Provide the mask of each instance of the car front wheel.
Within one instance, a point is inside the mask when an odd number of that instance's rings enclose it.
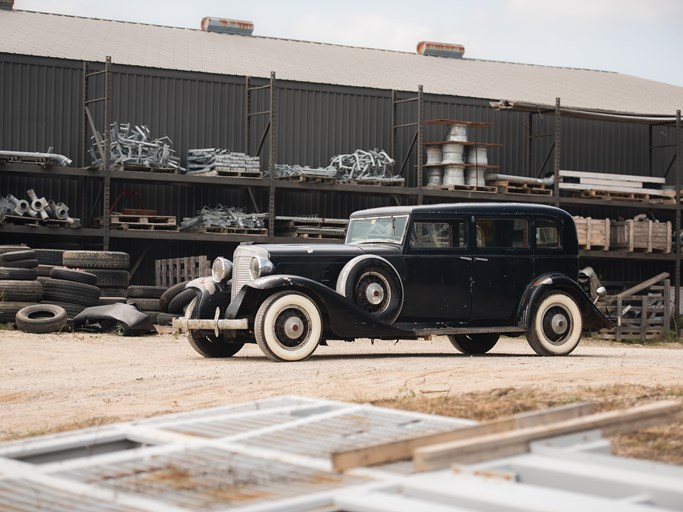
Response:
[[[187,336],[190,344],[198,353],[207,358],[225,358],[234,356],[245,344],[241,342],[227,342],[225,337],[204,331],[188,330]],[[185,319],[191,319],[198,299],[194,298],[187,307],[185,315]]]
[[[568,355],[575,349],[581,339],[582,329],[582,318],[579,308],[574,299],[563,293],[553,293],[543,298],[537,306],[534,312],[527,336],[527,340],[532,349],[539,355],[552,356]]]
[[[477,333],[473,334],[449,335],[448,338],[452,345],[459,351],[465,354],[483,354],[489,351],[495,346],[499,339],[500,335],[496,333]]]
[[[254,324],[254,333],[258,345],[266,356],[275,361],[299,361],[308,358],[316,349],[321,339],[322,333],[322,316],[315,302],[307,296],[300,293],[281,292],[268,297],[259,307]]]

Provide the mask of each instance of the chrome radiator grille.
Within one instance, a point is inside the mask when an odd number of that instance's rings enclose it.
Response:
[[[233,273],[232,280],[231,299],[234,299],[236,295],[243,286],[251,281],[250,264],[253,257],[258,256],[269,258],[267,250],[255,246],[245,245],[243,246],[238,246],[233,255]]]

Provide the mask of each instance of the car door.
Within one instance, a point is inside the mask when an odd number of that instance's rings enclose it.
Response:
[[[518,304],[526,288],[533,278],[533,262],[531,250],[530,221],[528,217],[509,215],[478,215],[473,217],[473,229],[476,234],[473,250],[472,275],[472,310],[470,321],[473,325],[512,325],[515,321],[515,316]]]
[[[445,321],[468,322],[470,313],[470,284],[472,261],[467,237],[468,231],[468,222],[466,217],[450,219],[415,219],[411,225],[405,251],[403,271],[405,299],[401,319],[409,321]]]

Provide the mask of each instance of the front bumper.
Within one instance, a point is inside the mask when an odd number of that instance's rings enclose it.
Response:
[[[172,327],[180,332],[186,332],[198,330],[213,331],[218,338],[220,331],[229,331],[244,330],[248,329],[248,321],[246,318],[238,319],[219,319],[219,311],[217,307],[216,316],[212,319],[198,319],[176,318],[172,320]]]

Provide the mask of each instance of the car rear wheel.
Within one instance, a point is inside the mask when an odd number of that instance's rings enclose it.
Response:
[[[223,336],[217,336],[206,331],[188,330],[187,338],[190,344],[198,353],[207,358],[224,358],[231,357],[237,353],[244,345],[244,343],[233,342],[229,341]],[[197,300],[196,298],[191,301],[186,310],[185,318],[189,319],[193,318],[193,313]]]
[[[476,333],[470,334],[449,335],[448,338],[452,345],[459,351],[465,354],[483,354],[491,350],[498,342],[500,335],[496,333]]]
[[[581,339],[582,329],[582,319],[580,310],[574,299],[563,293],[553,293],[543,298],[537,306],[533,314],[530,327],[527,333],[527,340],[532,349],[539,355],[549,356],[568,355],[575,349]]]
[[[299,361],[310,357],[317,347],[321,339],[322,333],[322,316],[317,306],[313,300],[304,294],[288,292],[279,292],[267,298],[260,306],[255,319],[254,328],[256,342],[265,355],[275,361]]]

